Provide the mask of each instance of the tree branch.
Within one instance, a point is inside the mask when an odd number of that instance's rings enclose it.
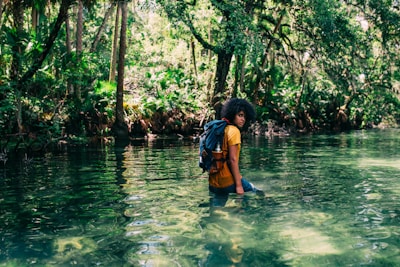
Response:
[[[59,11],[57,19],[53,28],[50,34],[42,52],[36,59],[33,63],[29,70],[24,74],[18,82],[19,86],[20,86],[35,75],[35,73],[39,70],[50,51],[57,37],[62,25],[66,19],[68,15],[68,10],[70,6],[74,3],[74,0],[62,0]]]

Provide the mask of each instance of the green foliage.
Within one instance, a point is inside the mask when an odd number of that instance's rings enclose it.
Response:
[[[169,68],[164,71],[160,71],[154,74],[148,73],[146,74],[148,79],[147,86],[141,93],[140,101],[134,100],[141,106],[137,109],[141,112],[134,114],[138,117],[151,118],[156,113],[161,113],[174,111],[178,111],[184,114],[194,113],[198,111],[201,104],[199,100],[197,92],[194,88],[192,77],[186,77],[184,73],[181,69],[173,69]]]
[[[400,121],[400,114],[399,109],[400,101],[397,97],[392,94],[379,92],[378,90],[374,90],[370,95],[357,99],[356,103],[352,106],[351,115],[353,121],[361,117],[362,124],[361,127],[367,127],[373,125],[385,124],[385,127],[391,127]],[[379,109],[366,108],[366,107],[375,106],[379,107]]]
[[[115,97],[116,89],[116,83],[114,82],[99,81],[94,89],[94,94],[99,95],[101,95],[108,98],[112,98]]]
[[[216,63],[220,52],[231,54],[242,62],[225,65],[228,69],[225,91],[216,93],[224,99],[233,94],[255,101],[259,120],[273,119],[298,128],[331,129],[360,128],[383,123],[394,123],[399,121],[400,106],[398,97],[400,58],[398,54],[400,12],[395,4],[383,1],[355,2],[321,0],[267,1],[180,1],[161,0],[157,1],[138,1],[129,11],[125,82],[124,86],[125,112],[131,122],[144,120],[153,126],[157,120],[165,124],[168,118],[178,127],[185,120],[211,118],[213,111],[210,102],[216,82]],[[0,37],[0,132],[6,134],[18,132],[17,115],[21,114],[24,131],[35,131],[51,137],[61,135],[63,127],[68,126],[74,134],[93,134],[104,133],[114,121],[116,84],[105,82],[108,78],[114,20],[108,20],[95,52],[88,52],[100,26],[107,4],[93,1],[91,8],[85,9],[85,16],[83,40],[84,50],[79,56],[73,50],[70,54],[65,47],[66,33],[63,27],[49,54],[34,77],[19,88],[17,79],[27,72],[43,50],[58,6],[43,2],[39,10],[50,10],[50,16],[42,15],[36,32],[27,26],[21,33],[14,27],[12,14],[7,20],[3,17],[10,14],[9,5],[4,7]],[[14,76],[13,62],[18,59],[18,77]],[[71,11],[70,28],[74,29],[75,17]],[[28,21],[30,10],[26,9],[24,18]],[[79,98],[76,94],[77,88],[82,92]]]
[[[115,99],[116,89],[116,83],[111,83],[103,81],[99,81],[93,92],[89,92],[88,102],[87,100],[88,105],[86,111],[91,111],[92,108],[97,112],[102,113],[106,113],[108,118],[110,119],[114,116],[116,97]]]
[[[9,87],[2,85],[4,86],[0,86],[1,97],[0,98],[0,135],[4,135],[11,134],[15,131],[14,116],[16,112],[15,97],[16,99],[15,95]]]
[[[142,106],[141,108],[143,112],[143,117],[150,118],[155,112],[161,113],[175,111],[181,112],[185,114],[194,113],[199,110],[199,103],[196,99],[194,94],[189,94],[183,91],[171,91],[164,94],[158,94],[157,96],[149,97],[142,99]]]

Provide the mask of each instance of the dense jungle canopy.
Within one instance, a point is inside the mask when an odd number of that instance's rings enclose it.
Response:
[[[13,138],[28,143],[32,140],[43,145],[52,140],[61,140],[75,136],[89,136],[102,137],[112,135],[123,138],[148,134],[194,134],[203,123],[218,116],[222,102],[231,97],[247,98],[256,107],[259,127],[252,131],[264,131],[272,124],[294,132],[333,131],[395,125],[399,122],[400,60],[400,2],[393,0],[349,0],[345,1],[317,0],[241,0],[235,1],[213,0],[136,0],[126,1],[64,0],[0,0],[0,134],[4,144]]]

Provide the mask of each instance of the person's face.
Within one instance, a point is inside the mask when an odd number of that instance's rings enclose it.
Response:
[[[236,114],[234,119],[233,124],[234,124],[239,128],[243,128],[244,124],[245,126],[246,118],[245,113],[242,111],[240,111],[240,112]]]

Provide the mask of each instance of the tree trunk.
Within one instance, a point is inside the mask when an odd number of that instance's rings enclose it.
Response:
[[[83,48],[82,34],[83,32],[83,5],[82,0],[78,0],[78,11],[77,18],[76,39],[76,46],[77,64],[79,70],[80,66],[80,65]],[[78,102],[82,102],[81,84],[75,84],[75,96],[78,101]]]
[[[245,90],[244,80],[245,78],[245,73],[246,59],[247,61],[246,56],[246,55],[245,53],[242,57],[241,64],[240,78],[240,82],[239,85],[240,83],[239,89],[240,87],[240,92],[244,92]]]
[[[12,8],[13,22],[14,22],[13,27],[16,31],[15,36],[14,35],[15,41],[12,47],[12,57],[10,79],[17,82],[20,76],[21,66],[21,61],[20,59],[22,51],[23,50],[21,46],[20,38],[23,32],[23,22],[24,22],[22,1],[18,0],[14,0],[12,4]],[[18,86],[15,88],[16,96],[16,121],[17,119],[18,132],[21,133],[23,132],[22,109],[22,97],[24,94],[22,91],[24,87],[16,85]]]
[[[66,48],[69,59],[72,52],[71,41],[71,36],[70,25],[68,16],[67,15],[65,22],[66,40],[65,39],[66,44]],[[72,95],[74,94],[73,85],[70,80],[69,78],[67,81],[67,95]]]
[[[240,55],[236,55],[235,58],[235,68],[234,79],[234,83],[232,93],[232,97],[236,97],[238,94],[239,83],[240,77],[240,71],[241,61],[241,57]]]
[[[32,18],[32,32],[33,30],[36,34],[37,25],[38,23],[38,13],[36,7],[35,9],[35,5],[32,5],[31,20]]]
[[[71,54],[72,53],[71,40],[71,35],[69,19],[68,16],[65,21],[66,40],[66,46],[67,54]]]
[[[13,27],[16,31],[14,38],[15,38],[15,42],[13,43],[12,50],[12,54],[11,71],[10,76],[11,80],[16,81],[17,81],[20,75],[20,67],[21,63],[20,59],[22,51],[21,43],[20,38],[21,37],[23,32],[24,14],[23,4],[21,0],[14,0],[12,4],[13,26]]]
[[[0,0],[0,28],[1,30],[2,22],[2,15],[3,11],[2,13],[3,9],[3,0]]]
[[[121,5],[121,16],[120,43],[119,47],[118,70],[117,88],[116,109],[116,119],[113,128],[114,133],[117,139],[123,140],[124,139],[128,139],[129,135],[128,128],[125,122],[125,118],[123,105],[124,87],[124,67],[126,48],[126,41],[127,19],[127,8],[126,3],[127,2],[123,1],[118,3]]]
[[[233,55],[233,53],[228,53],[225,51],[220,51],[218,54],[215,82],[214,93],[212,100],[212,103],[211,103],[215,110],[216,114],[216,119],[220,119],[221,117],[221,111],[223,103],[225,90],[225,85],[228,74],[229,73],[230,65]]]
[[[191,43],[191,54],[193,66],[194,73],[195,79],[195,84],[196,88],[198,87],[197,78],[198,80],[197,65],[196,58],[195,47],[195,43],[193,37],[191,39],[190,45]]]
[[[39,16],[39,12],[38,11],[34,5],[32,5],[31,15],[32,25],[32,32],[33,30],[36,34],[37,33],[38,21]]]
[[[91,46],[90,52],[92,52],[96,51],[97,46],[100,39],[101,35],[105,28],[106,24],[107,21],[110,16],[111,15],[116,4],[116,2],[113,2],[107,10],[101,25]]]
[[[212,101],[213,96],[212,91],[212,86],[213,80],[215,80],[213,72],[209,72],[209,75],[207,83],[207,99],[210,104]],[[212,28],[212,22],[213,21],[209,20],[208,29],[208,41],[210,45],[213,41]],[[208,65],[211,66],[213,54],[213,50],[212,49],[208,49]]]
[[[82,48],[83,44],[82,43],[83,22],[83,5],[82,0],[78,0],[78,9],[77,16],[76,35],[76,53],[79,59],[80,54],[81,54],[83,49]]]
[[[120,16],[121,12],[121,7],[122,6],[118,5],[116,14],[115,18],[114,29],[114,35],[112,47],[111,58],[110,67],[109,78],[109,82],[113,82],[115,81],[117,58],[117,53],[118,49],[117,48],[119,35],[118,33]]]

